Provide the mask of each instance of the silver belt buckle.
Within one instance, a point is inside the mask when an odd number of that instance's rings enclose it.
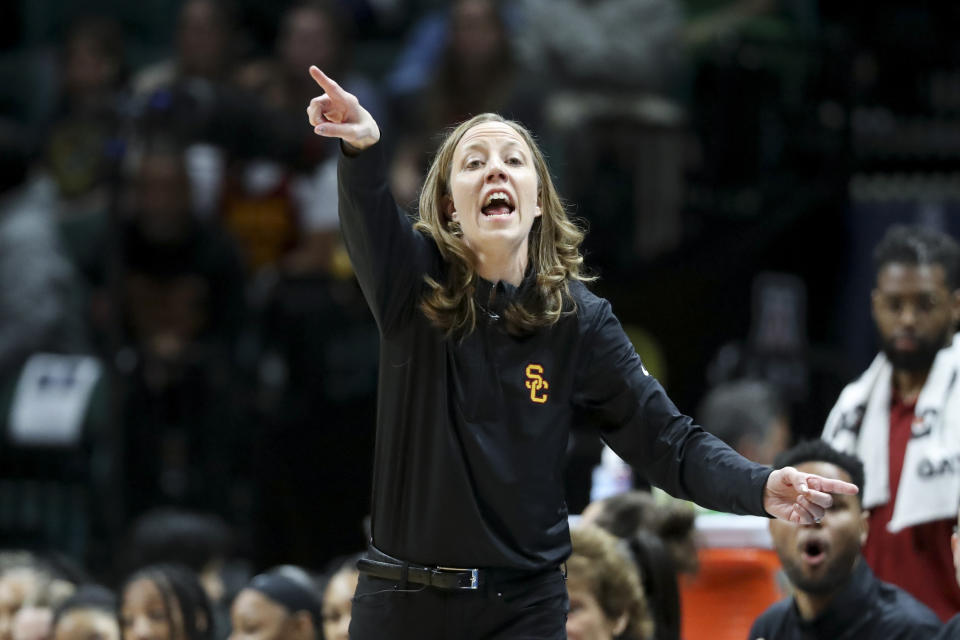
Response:
[[[479,569],[474,568],[474,569],[438,566],[435,568],[440,571],[451,572],[470,573],[470,582],[469,586],[461,586],[457,589],[464,590],[477,590],[479,587]]]

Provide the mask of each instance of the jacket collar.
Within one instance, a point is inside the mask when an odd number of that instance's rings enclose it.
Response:
[[[855,623],[875,603],[875,598],[872,594],[878,582],[864,558],[860,555],[848,581],[837,593],[826,609],[815,619],[807,621],[801,617],[794,601],[793,609],[799,628],[811,632],[815,637],[830,638],[839,637]]]
[[[529,264],[519,287],[504,281],[491,282],[478,276],[475,294],[475,300],[486,311],[498,314],[502,313],[510,303],[515,302],[536,283],[536,279],[532,268]]]

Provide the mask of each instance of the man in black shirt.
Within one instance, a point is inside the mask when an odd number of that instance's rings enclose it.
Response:
[[[440,147],[423,187],[417,223],[412,226],[389,193],[378,125],[354,97],[313,66],[310,73],[326,93],[312,101],[307,114],[318,135],[342,139],[338,179],[341,228],[358,278],[381,334],[371,545],[356,593],[350,632],[353,638],[563,639],[567,596],[560,567],[571,551],[561,471],[569,432],[573,423],[593,425],[614,450],[664,490],[714,509],[813,523],[832,502],[831,492],[855,493],[854,485],[786,469],[774,471],[747,461],[680,413],[644,367],[607,303],[587,290],[580,269],[582,232],[567,218],[541,153],[527,130],[492,114],[481,114],[457,127]]]
[[[860,552],[867,536],[868,520],[858,497],[843,495],[836,497],[820,523],[804,525],[772,520],[769,526],[774,545],[789,579],[795,590],[793,597],[774,604],[756,620],[749,636],[752,640],[927,640],[940,628],[940,621],[934,613],[903,590],[876,579]],[[821,439],[800,444],[777,457],[775,466],[793,465],[797,470],[863,485],[863,465],[858,459],[835,450]]]

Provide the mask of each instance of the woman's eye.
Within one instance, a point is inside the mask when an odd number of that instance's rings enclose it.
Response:
[[[479,168],[481,165],[481,161],[478,159],[471,159],[465,164],[466,168],[471,169]]]
[[[508,164],[515,166],[521,166],[523,163],[522,159],[518,157],[510,157],[512,158],[508,158],[507,163]]]

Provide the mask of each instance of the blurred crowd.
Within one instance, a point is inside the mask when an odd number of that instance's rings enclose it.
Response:
[[[0,552],[0,639],[9,640],[213,640],[226,638],[256,640],[346,640],[351,611],[350,600],[358,578],[354,557],[338,557],[322,571],[312,571],[293,565],[278,565],[254,576],[249,563],[233,556],[234,533],[222,519],[212,515],[167,508],[150,511],[134,522],[117,561],[123,568],[112,589],[105,586],[82,567],[63,555],[15,551]]]
[[[887,222],[920,222],[957,233],[957,152],[942,145],[960,115],[960,63],[947,28],[956,9],[891,2],[834,4],[803,0],[186,0],[177,2],[22,0],[7,7],[0,33],[0,551],[0,575],[0,638],[73,638],[71,627],[98,628],[101,638],[192,638],[344,637],[353,580],[350,555],[363,549],[369,501],[377,371],[377,330],[354,278],[337,226],[336,143],[313,135],[304,108],[320,90],[306,71],[314,63],[359,98],[382,126],[395,199],[413,211],[426,167],[444,129],[478,112],[495,111],[526,124],[543,144],[565,200],[589,228],[586,258],[649,369],[701,421],[750,458],[769,464],[791,441],[817,435],[842,386],[856,375],[876,350],[866,297],[875,276],[868,257]],[[576,535],[569,569],[571,598],[602,583],[625,597],[605,610],[617,638],[678,637],[677,573],[696,571],[692,517],[632,495],[629,546],[642,572],[615,576],[622,550],[592,528]],[[570,440],[567,491],[571,513],[581,512],[602,479],[601,445],[594,434],[577,434]],[[140,625],[166,625],[168,635],[127,635]],[[15,609],[24,635],[9,635]]]
[[[0,228],[0,370],[9,443],[4,448],[0,493],[17,505],[0,523],[7,544],[42,539],[101,564],[110,556],[107,546],[138,513],[160,504],[217,512],[243,531],[244,543],[263,567],[292,559],[317,563],[356,547],[368,503],[377,348],[376,329],[356,284],[337,229],[336,143],[312,135],[304,108],[320,90],[305,70],[315,63],[361,100],[381,123],[392,159],[391,184],[399,202],[413,204],[439,132],[474,113],[493,110],[526,123],[544,141],[576,214],[589,220],[596,249],[589,259],[611,284],[631,282],[631,268],[680,248],[682,150],[691,127],[682,78],[702,40],[717,37],[708,21],[737,15],[716,28],[732,34],[760,19],[790,25],[794,13],[764,2],[686,8],[676,0],[536,1],[378,2],[323,0],[275,4],[190,0],[154,10],[150,27],[121,6],[22,5],[18,46],[4,53],[0,129],[3,162]],[[309,508],[319,490],[333,486],[320,514]]]

